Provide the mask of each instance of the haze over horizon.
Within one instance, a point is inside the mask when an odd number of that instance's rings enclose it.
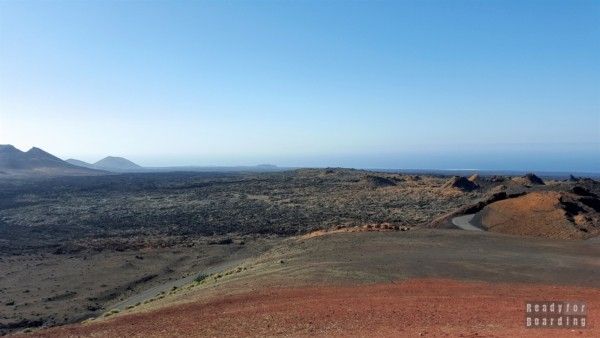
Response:
[[[12,144],[24,151],[35,145],[59,157],[94,162],[108,155],[123,156],[143,166],[276,164],[282,166],[338,166],[364,168],[482,169],[600,172],[600,3],[584,1],[508,2],[329,2],[172,2],[75,2],[0,2],[0,144]]]

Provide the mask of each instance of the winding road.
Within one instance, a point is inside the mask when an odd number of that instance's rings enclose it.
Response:
[[[467,214],[462,216],[454,217],[452,220],[452,224],[456,226],[461,229],[469,231],[482,231],[484,230],[470,223],[474,217],[476,215],[474,214]]]

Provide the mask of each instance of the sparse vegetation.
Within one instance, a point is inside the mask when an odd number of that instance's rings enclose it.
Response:
[[[199,276],[198,274],[194,280],[194,282],[199,283],[201,283],[209,276],[205,274],[199,274]]]
[[[326,233],[334,230],[405,231],[418,224],[427,223],[461,207],[478,205],[477,201],[494,193],[519,194],[525,191],[561,190],[576,193],[588,208],[597,207],[594,195],[600,193],[600,185],[592,180],[580,179],[561,182],[546,179],[545,184],[528,187],[505,177],[472,177],[479,187],[471,191],[443,188],[448,176],[407,175],[340,169],[305,169],[288,172],[268,173],[191,173],[129,174],[95,177],[73,177],[26,181],[0,181],[0,261],[7,268],[25,262],[31,266],[37,262],[49,262],[36,268],[45,271],[46,275],[34,277],[36,283],[15,287],[17,278],[31,275],[26,268],[11,268],[15,273],[0,288],[10,289],[3,302],[13,312],[4,320],[20,329],[33,326],[65,324],[79,319],[82,313],[95,316],[119,299],[125,299],[133,292],[180,277],[182,273],[199,272],[234,253],[246,257],[268,249],[274,243],[282,243],[287,235],[306,234],[311,237],[320,228]],[[238,266],[219,273],[198,275],[186,288],[215,283],[252,267]],[[94,294],[88,294],[87,278],[96,266],[111,271],[110,276],[94,274]],[[282,255],[269,261],[279,269],[296,264],[295,260]],[[168,287],[165,292],[159,292],[152,298],[133,305],[147,304],[181,291]],[[85,276],[80,283],[76,276],[64,281],[61,273],[65,268]],[[575,211],[572,218],[582,224],[585,220]],[[116,312],[108,311],[103,314],[110,317]],[[60,287],[65,283],[71,283],[69,288]],[[124,286],[119,279],[130,282]]]
[[[104,317],[108,317],[118,313],[121,311],[117,309],[113,309],[109,311],[104,314]]]
[[[439,193],[439,188],[447,179],[424,176],[414,180],[412,176],[339,169],[306,169],[288,172],[255,174],[195,173],[133,174],[91,177],[71,177],[43,180],[36,182],[0,181],[0,236],[8,240],[0,244],[0,251],[33,251],[45,247],[58,254],[75,253],[90,247],[99,250],[126,250],[147,245],[170,246],[182,240],[218,235],[211,243],[222,245],[239,245],[230,234],[247,235],[292,235],[340,225],[361,225],[367,223],[390,223],[398,225],[413,225],[428,221],[445,212],[477,198],[478,194],[444,195]],[[393,182],[373,186],[372,182]]]

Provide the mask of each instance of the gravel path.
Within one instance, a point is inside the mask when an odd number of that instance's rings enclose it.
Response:
[[[452,224],[456,226],[461,229],[469,231],[482,231],[484,230],[470,223],[473,219],[475,215],[476,214],[466,214],[468,215],[457,216],[459,217],[454,217],[452,220]]]

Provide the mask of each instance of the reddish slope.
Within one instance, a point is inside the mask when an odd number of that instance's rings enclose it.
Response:
[[[260,289],[256,291],[165,307],[150,311],[126,315],[90,324],[62,327],[44,331],[40,336],[234,336],[269,336],[276,335],[309,336],[317,335],[338,336],[481,336],[515,337],[519,336],[556,337],[575,334],[579,336],[599,336],[600,314],[600,290],[591,288],[544,286],[524,284],[496,284],[434,279],[414,279],[404,282],[351,286]],[[524,329],[524,301],[543,300],[585,300],[590,310],[588,321],[590,328],[576,331],[553,329]]]

